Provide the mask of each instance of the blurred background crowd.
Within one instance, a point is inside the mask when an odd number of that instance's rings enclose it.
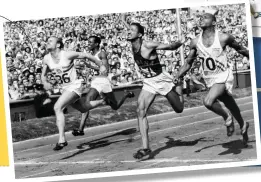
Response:
[[[119,22],[120,14],[107,14],[91,16],[66,17],[62,18],[52,18],[41,20],[34,20],[9,22],[4,25],[4,31],[6,55],[6,59],[9,94],[11,100],[16,100],[30,98],[34,97],[37,85],[41,84],[41,73],[43,57],[47,54],[46,45],[47,39],[52,35],[63,38],[65,50],[72,50],[80,52],[89,52],[88,47],[88,37],[92,35],[98,35],[101,39],[101,49],[106,51],[108,60],[110,65],[110,71],[109,78],[114,86],[126,86],[130,84],[137,83],[145,76],[150,78],[150,75],[145,75],[141,74],[133,58],[131,46],[126,39],[127,36],[126,29],[120,20]],[[178,41],[176,13],[174,8],[169,10],[141,11],[128,13],[128,22],[138,22],[145,27],[145,32],[144,39],[165,43],[169,43]],[[245,5],[237,4],[239,5],[228,5],[213,7],[219,9],[216,28],[223,32],[232,34],[241,45],[248,47],[248,37],[245,16]],[[182,32],[188,40],[183,48],[185,59],[189,52],[189,47],[191,39],[195,38],[201,31],[199,27],[200,15],[200,10],[185,8],[180,10],[181,16],[181,26]],[[158,51],[160,60],[165,70],[171,74],[177,72],[182,64],[180,57],[180,50],[174,51]],[[200,66],[200,60],[198,57],[193,67],[186,77],[186,87],[196,91],[206,89],[202,78]],[[244,70],[249,69],[249,60],[237,53],[232,48],[227,48],[231,69]],[[86,87],[90,85],[91,78],[99,73],[93,69],[87,67],[82,60],[75,60],[75,65],[79,74],[79,78],[84,78]],[[51,94],[61,94],[60,82],[50,72],[47,77],[49,82],[53,85],[52,90],[47,91]]]

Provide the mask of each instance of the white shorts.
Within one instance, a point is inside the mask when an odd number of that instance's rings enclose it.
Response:
[[[99,93],[99,94],[112,92],[112,88],[111,83],[108,77],[101,77],[97,76],[99,77],[94,77],[92,81],[91,82],[91,88],[92,88],[96,89]]]
[[[234,81],[233,71],[230,69],[228,69],[228,70],[219,74],[214,76],[215,77],[204,77],[204,80],[208,88],[211,88],[214,84],[219,83],[225,83],[225,87],[227,92],[232,95],[232,92]]]
[[[173,78],[172,77],[169,73],[165,72],[163,72],[157,76],[150,78],[145,78],[143,82],[143,87],[142,89],[152,93],[154,94],[167,95],[172,89],[175,85],[173,82]]]
[[[76,80],[73,82],[69,84],[62,87],[63,92],[64,90],[72,92],[75,92],[80,98],[82,94],[84,89],[83,88],[83,80],[79,79],[81,80]]]

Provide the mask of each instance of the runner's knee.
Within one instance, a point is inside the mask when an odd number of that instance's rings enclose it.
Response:
[[[203,100],[203,104],[208,108],[211,108],[214,102],[214,100],[208,97],[207,97]]]
[[[90,102],[95,100],[96,99],[94,95],[87,95],[85,101],[85,109],[81,111],[83,113],[92,108],[92,104],[91,106]]]
[[[57,112],[62,112],[62,108],[63,109],[59,104],[55,104],[54,106],[54,110],[57,114]]]
[[[176,113],[182,113],[184,109],[184,107],[181,103],[180,105],[177,105],[179,106],[174,109]]]

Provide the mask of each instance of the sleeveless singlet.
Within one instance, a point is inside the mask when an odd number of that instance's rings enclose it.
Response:
[[[159,60],[158,55],[155,59],[151,60],[146,59],[142,57],[141,52],[141,50],[142,42],[138,52],[136,53],[133,51],[135,61],[142,73],[150,73],[152,78],[162,73],[162,67]]]
[[[94,56],[95,57],[99,60],[100,60],[99,55],[101,51],[100,49]]]
[[[196,46],[198,51],[198,55],[201,59],[202,57],[201,64],[203,72],[203,77],[206,78],[216,77],[222,73],[224,73],[228,72],[228,62],[226,54],[226,53],[225,49],[224,51],[220,43],[219,36],[218,37],[219,33],[218,30],[215,30],[215,36],[213,44],[209,47],[208,48],[203,45],[202,40],[202,33],[200,34],[198,42]]]
[[[100,50],[94,55],[95,59],[96,57],[100,62],[101,60],[99,57],[100,52],[101,54],[101,50]],[[94,76],[97,77],[109,77],[105,75],[96,75],[98,76]],[[93,65],[98,66],[96,64]]]
[[[54,76],[60,80],[61,80],[61,84],[62,86],[66,86],[70,84],[76,82],[74,81],[78,80],[77,78],[77,74],[76,69],[74,66],[74,61],[72,61],[69,63],[65,61],[62,61],[66,59],[65,56],[65,51],[61,51],[61,55],[59,63],[55,63],[55,62],[50,53],[48,54],[47,59],[49,64],[48,65]]]

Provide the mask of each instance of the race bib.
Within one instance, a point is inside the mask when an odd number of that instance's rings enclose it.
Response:
[[[72,82],[71,81],[69,75],[68,77],[68,72],[66,72],[64,73],[61,69],[57,69],[53,72],[55,72],[54,76],[58,81],[60,84],[64,84]]]

